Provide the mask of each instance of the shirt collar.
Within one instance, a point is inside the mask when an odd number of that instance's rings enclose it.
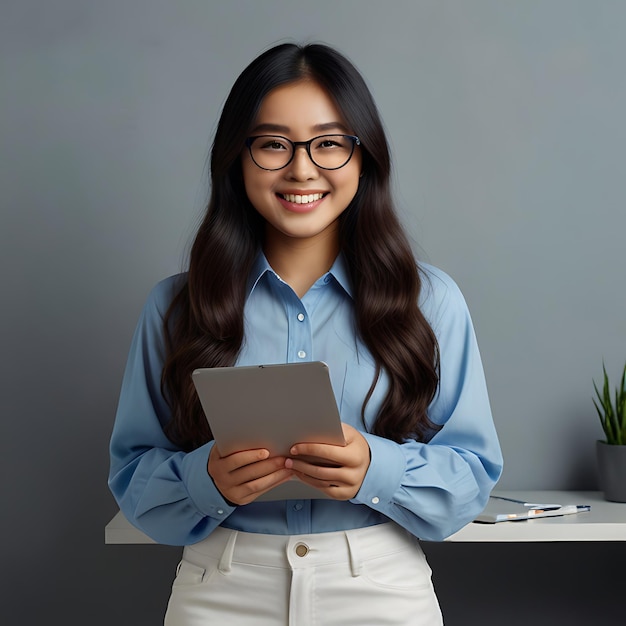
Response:
[[[334,277],[337,282],[352,299],[353,297],[351,282],[347,264],[344,255],[340,252],[329,272]]]
[[[328,272],[352,299],[353,295],[347,263],[344,256],[340,253]],[[247,286],[246,297],[249,297],[261,278],[265,273],[270,272],[276,275],[262,251],[260,251],[254,263],[249,275]]]
[[[253,265],[248,278],[246,296],[249,297],[263,275],[267,272],[273,272],[273,271],[262,251],[260,251]]]

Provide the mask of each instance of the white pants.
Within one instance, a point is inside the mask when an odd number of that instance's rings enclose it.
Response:
[[[435,626],[443,623],[431,580],[431,571],[418,541],[393,522],[349,531],[303,535],[265,535],[232,531],[218,527],[205,541],[186,547],[173,585],[164,626]]]

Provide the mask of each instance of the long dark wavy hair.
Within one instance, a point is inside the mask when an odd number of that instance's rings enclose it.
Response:
[[[357,332],[375,359],[376,375],[364,401],[362,415],[383,368],[388,375],[390,385],[372,429],[373,433],[398,442],[410,437],[425,441],[436,429],[426,411],[436,392],[439,378],[439,355],[436,337],[417,305],[421,287],[420,271],[394,209],[390,189],[390,154],[383,127],[370,91],[356,68],[342,55],[326,45],[281,44],[261,54],[238,77],[224,105],[211,150],[211,193],[206,212],[191,249],[187,282],[173,300],[165,317],[166,358],[160,387],[173,413],[164,430],[170,440],[185,450],[192,450],[213,439],[190,376],[196,367],[217,367],[234,365],[244,337],[243,315],[249,271],[263,244],[264,222],[247,198],[243,182],[241,154],[264,97],[276,87],[304,79],[313,80],[327,90],[352,131],[361,139],[362,173],[355,196],[340,218],[340,246],[348,265],[353,288]]]

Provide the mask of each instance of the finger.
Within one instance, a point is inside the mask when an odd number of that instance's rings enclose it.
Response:
[[[267,449],[255,449],[251,450],[239,451],[222,457],[218,450],[217,453],[225,471],[233,471],[237,469],[269,458],[270,454]]]
[[[220,493],[229,501],[241,504],[239,487],[254,480],[268,476],[277,471],[284,472],[284,457],[275,457],[258,460],[254,459],[266,456],[267,450],[246,451],[233,454],[226,457],[220,457],[218,451],[212,451],[209,458],[208,471]],[[254,487],[244,490],[245,497],[256,490],[265,488],[265,484],[261,483],[260,487]]]
[[[238,505],[248,504],[277,486],[289,480],[293,477],[293,471],[283,468],[280,470],[234,487],[229,490],[229,500]]]
[[[303,457],[312,464],[319,465],[334,465],[336,466],[345,464],[346,456],[346,447],[338,446],[328,444],[308,443],[300,443],[293,446],[289,453],[295,457]]]
[[[360,472],[346,467],[336,468],[321,467],[304,463],[297,462],[291,459],[287,459],[286,466],[291,468],[298,479],[322,491],[332,498],[339,500],[348,500],[354,497],[358,492],[362,483],[362,477]]]
[[[297,457],[293,458],[287,458],[285,461],[285,467],[292,469],[296,472],[326,483],[333,482],[344,482],[340,477],[346,470],[345,468],[338,466],[319,465],[315,463],[311,463],[307,460],[303,460]]]
[[[286,468],[284,457],[273,457],[268,459],[248,464],[234,470],[229,473],[229,477],[234,485],[238,485],[252,482],[270,475]]]
[[[352,484],[345,484],[339,481],[330,481],[322,480],[294,471],[294,473],[298,479],[324,493],[330,498],[338,500],[348,500],[354,497],[354,496],[358,490]]]

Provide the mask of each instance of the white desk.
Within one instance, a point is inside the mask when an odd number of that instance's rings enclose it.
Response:
[[[445,541],[460,542],[561,542],[584,541],[626,541],[626,503],[617,503],[605,501],[602,491],[528,491],[494,491],[493,495],[498,495],[526,501],[567,504],[591,504],[591,511],[556,517],[551,517],[509,522],[501,522],[494,524],[470,523]]]
[[[494,494],[527,501],[544,502],[557,502],[563,504],[591,504],[591,511],[564,516],[493,524],[471,523],[447,539],[446,542],[562,542],[585,541],[626,541],[626,503],[615,503],[606,501],[602,493],[597,491],[495,491]],[[130,524],[120,511],[105,527],[105,544],[154,544],[155,542]]]

